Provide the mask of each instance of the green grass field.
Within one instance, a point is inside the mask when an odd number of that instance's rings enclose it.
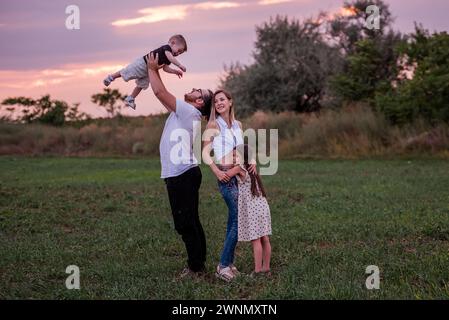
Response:
[[[227,211],[214,179],[208,168],[202,166],[203,180],[201,189],[200,212],[208,243],[208,273],[204,278],[177,280],[177,274],[185,265],[185,250],[180,238],[174,230],[164,183],[159,177],[159,159],[31,158],[0,157],[0,298],[67,299],[395,299],[447,299],[449,295],[449,162],[445,160],[313,160],[281,161],[277,175],[263,177],[269,197],[272,214],[273,277],[269,279],[242,277],[228,285],[214,277],[213,272],[218,261],[224,238]],[[245,273],[251,273],[252,261],[250,243],[239,243],[236,254],[236,265]],[[65,286],[67,265],[78,265],[81,273],[81,290],[68,290]],[[380,290],[366,290],[367,265],[377,265],[381,270]]]

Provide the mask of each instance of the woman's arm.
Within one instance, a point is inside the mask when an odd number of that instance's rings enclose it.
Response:
[[[214,162],[210,155],[212,146],[212,141],[209,140],[204,143],[204,145],[202,153],[203,159],[206,164],[208,164],[212,171],[219,181],[224,182],[229,182],[230,178],[228,174],[225,172],[220,170]]]

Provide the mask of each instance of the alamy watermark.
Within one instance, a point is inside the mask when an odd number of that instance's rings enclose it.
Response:
[[[371,6],[367,6],[365,12],[370,15],[366,18],[365,25],[365,27],[370,30],[374,30],[372,29],[379,30],[380,28],[380,10],[378,6],[374,5],[369,5]]]
[[[68,30],[79,30],[80,28],[80,10],[78,6],[76,5],[70,5],[66,7],[65,12],[68,16],[65,21],[65,25]]]
[[[194,121],[193,128],[193,140],[191,135],[188,130],[181,128],[172,131],[170,135],[170,141],[173,143],[169,153],[169,157],[172,164],[192,164],[193,156],[198,163],[211,164],[213,157],[206,154],[206,150],[202,150],[202,142],[208,141],[216,134],[215,129],[206,129],[201,136],[201,121]],[[259,175],[273,175],[277,173],[278,167],[278,129],[261,129],[257,130],[253,129],[246,129],[242,134],[243,139],[251,151],[252,156],[250,156],[251,162],[260,164],[259,171]],[[223,154],[227,154],[234,151],[224,144],[215,147],[221,149],[213,151]],[[235,134],[231,130],[226,128],[224,132],[219,133],[231,136]],[[236,150],[242,160],[242,149],[236,144]],[[193,151],[191,147],[193,144]]]
[[[378,266],[374,265],[369,265],[368,267],[367,265],[365,272],[366,274],[370,274],[367,278],[365,284],[367,289],[370,290],[376,289],[380,289],[380,271]]]
[[[65,282],[66,288],[70,290],[74,289],[79,290],[80,288],[80,270],[78,266],[74,265],[68,265],[66,269],[66,274],[70,274],[67,278]]]

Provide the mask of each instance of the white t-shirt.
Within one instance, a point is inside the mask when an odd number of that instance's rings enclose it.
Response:
[[[199,164],[193,152],[194,132],[200,134],[201,113],[197,108],[182,100],[176,99],[176,112],[171,112],[166,121],[160,142],[161,176],[161,178],[176,177]]]
[[[229,129],[224,119],[219,115],[216,120],[219,128],[220,133],[213,138],[212,147],[214,151],[214,156],[216,161],[220,161],[223,157],[233,151],[236,146],[243,144],[243,135],[242,130],[235,119]]]

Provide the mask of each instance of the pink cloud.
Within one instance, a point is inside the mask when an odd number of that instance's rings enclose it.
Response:
[[[124,19],[120,19],[112,22],[112,25],[118,27],[123,27],[142,24],[154,23],[169,20],[183,20],[186,18],[190,11],[197,10],[214,10],[232,8],[240,7],[242,4],[235,2],[201,2],[203,3],[180,5],[161,6],[145,8],[138,11],[142,16],[136,18]]]
[[[258,4],[263,5],[273,5],[285,3],[291,2],[294,0],[262,0],[258,2]]]

